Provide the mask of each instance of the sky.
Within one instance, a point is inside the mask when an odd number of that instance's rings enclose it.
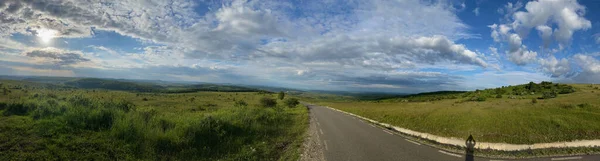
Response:
[[[313,90],[357,91],[409,93],[444,90],[470,90],[544,81],[567,83],[600,83],[600,0],[541,0],[523,1],[467,0],[272,0],[253,1],[249,0],[219,1],[201,0],[0,0],[0,75],[84,77],[186,81],[273,86]]]

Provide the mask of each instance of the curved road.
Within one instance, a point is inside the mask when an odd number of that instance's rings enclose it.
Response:
[[[415,142],[407,139],[383,128],[377,127],[358,118],[320,106],[311,105],[307,105],[310,110],[311,119],[315,121],[317,125],[315,130],[318,130],[319,137],[317,137],[323,148],[325,159],[329,161],[366,161],[370,160],[381,161],[389,160],[424,161],[460,161],[469,160],[486,161],[503,160],[501,159],[495,159],[475,157],[468,157],[463,154],[457,154],[448,152]],[[572,160],[591,160],[600,161],[600,156],[595,155],[593,156],[573,156],[546,158],[521,159],[531,161]]]

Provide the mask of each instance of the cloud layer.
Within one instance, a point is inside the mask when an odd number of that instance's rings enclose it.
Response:
[[[556,56],[547,51],[564,51],[570,46],[575,33],[588,30],[593,26],[585,17],[587,9],[574,0],[562,1],[544,0],[503,4],[498,6],[499,21],[489,25],[489,33],[473,33],[474,28],[486,28],[486,26],[471,26],[458,16],[461,12],[471,11],[479,17],[489,15],[489,9],[443,1],[406,0],[402,1],[379,0],[367,1],[358,0],[346,1],[252,1],[240,0],[215,2],[207,1],[174,0],[170,1],[157,0],[139,1],[103,0],[82,1],[76,0],[5,0],[0,2],[0,52],[2,61],[15,62],[10,69],[41,68],[45,67],[71,71],[74,76],[100,76],[125,78],[183,80],[272,85],[314,89],[399,91],[404,92],[472,88],[463,82],[477,72],[505,72],[517,69],[521,70],[534,69],[547,75],[549,79],[583,76],[577,73],[599,74],[588,69],[598,60],[585,54],[569,56]],[[47,44],[28,40],[48,31],[53,31],[52,38],[57,42]],[[470,41],[478,41],[489,34],[493,43],[488,46],[470,45]],[[99,35],[116,32],[108,41],[120,41],[112,46],[103,46],[107,40],[99,40]],[[533,35],[540,39],[540,47],[527,45]],[[122,37],[134,38],[126,42]],[[585,61],[578,59],[587,56]]]

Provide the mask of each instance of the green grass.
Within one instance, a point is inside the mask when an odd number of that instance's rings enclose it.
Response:
[[[572,85],[577,92],[566,94],[559,94],[557,98],[546,99],[537,99],[543,96],[541,92],[532,93],[518,92],[524,95],[515,96],[510,94],[510,90],[501,98],[496,98],[496,93],[490,92],[495,90],[479,91],[484,100],[480,101],[471,101],[471,95],[477,96],[477,92],[469,92],[461,94],[454,94],[458,97],[446,97],[429,101],[418,101],[414,102],[393,100],[371,101],[333,102],[322,100],[318,103],[328,106],[401,127],[446,137],[467,138],[471,133],[479,142],[501,142],[517,144],[528,144],[544,142],[570,141],[588,139],[600,139],[600,91],[597,85]],[[538,103],[532,103],[532,98],[536,98]],[[466,94],[470,95],[467,97],[459,97]],[[484,96],[488,92],[490,97]]]
[[[260,97],[276,98],[273,94],[250,92],[200,92],[180,94],[152,93],[134,93],[122,91],[73,89],[56,87],[49,89],[47,84],[13,81],[2,81],[0,88],[11,89],[6,95],[0,94],[0,160],[297,160],[308,123],[307,109],[299,106],[290,108],[284,106],[281,100],[276,107],[268,108],[258,106]],[[239,104],[242,100],[246,105]]]

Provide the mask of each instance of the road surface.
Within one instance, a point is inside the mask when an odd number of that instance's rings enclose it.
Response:
[[[319,137],[316,137],[323,147],[323,153],[327,161],[367,161],[371,160],[378,161],[394,160],[419,161],[462,161],[469,160],[484,161],[505,160],[475,157],[469,157],[464,154],[460,154],[448,152],[409,140],[386,129],[373,125],[355,117],[324,107],[312,105],[307,105],[310,110],[310,114],[312,118],[316,123],[316,128],[313,130],[318,130]],[[595,155],[593,156],[573,156],[526,159],[521,160],[534,161],[569,160],[589,160],[600,161],[600,156]]]

